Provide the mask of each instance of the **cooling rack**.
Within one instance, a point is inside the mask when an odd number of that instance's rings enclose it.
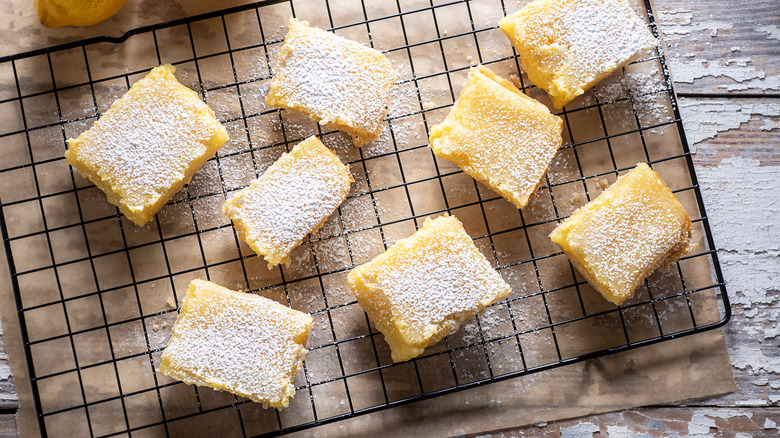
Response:
[[[320,2],[265,1],[134,30],[119,38],[95,38],[0,59],[0,219],[40,431],[45,435],[109,436],[145,432],[155,435],[254,436],[286,433],[716,328],[726,323],[732,314],[662,48],[623,68],[557,113],[565,120],[564,144],[534,200],[521,212],[448,162],[436,159],[427,146],[427,129],[444,118],[464,82],[470,65],[482,63],[515,82],[523,91],[549,105],[547,97],[527,80],[509,43],[497,28],[498,19],[518,8],[501,0],[478,2],[369,1],[327,0]],[[228,128],[232,139],[147,226],[140,228],[125,220],[99,190],[68,167],[62,156],[66,138],[77,136],[149,69],[161,63],[174,63],[180,80],[200,93]],[[345,282],[347,272],[413,232],[424,218],[448,212],[459,217],[482,251],[514,289],[510,296],[471,320],[457,332],[408,363],[392,364],[385,342],[356,303]],[[186,285],[193,278],[206,278],[231,288],[265,295],[310,314],[315,318],[303,371],[296,378],[297,394],[286,410],[263,409],[248,400],[175,382],[155,371]],[[669,269],[652,275],[630,300],[616,308],[598,296],[546,236],[555,225],[640,161],[648,162],[671,187],[693,218],[696,249]],[[381,139],[359,150],[343,134],[325,129],[299,115],[264,107],[264,95],[291,15],[385,51],[400,73]],[[345,204],[293,254],[291,266],[271,270],[243,244],[219,209],[226,196],[246,185],[293,144],[315,133],[349,165],[357,182]],[[655,36],[658,32],[649,0],[637,5]]]

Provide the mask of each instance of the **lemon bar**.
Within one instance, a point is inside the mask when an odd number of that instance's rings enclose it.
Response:
[[[190,284],[168,345],[163,352],[159,371],[172,378],[187,383],[226,391],[275,408],[287,407],[296,390],[293,381],[300,368],[306,352],[305,347],[313,320],[311,316],[261,296],[233,291],[205,280],[193,280]]]
[[[344,200],[349,192],[353,179],[348,169],[331,150],[315,137],[310,137],[294,147],[291,152],[285,153],[259,177],[223,204],[223,211],[232,220],[240,238],[268,262],[268,269],[288,260],[289,253],[310,233],[316,231]]]
[[[506,296],[511,288],[493,268],[474,244],[458,219],[453,216],[443,216],[432,220],[427,217],[422,228],[409,237],[398,241],[387,250],[369,262],[354,269],[348,274],[348,282],[358,301],[378,330],[382,332],[390,348],[393,361],[402,362],[420,355],[424,349],[456,331],[463,322],[497,300]]]
[[[572,263],[585,277],[592,286],[608,300],[617,305],[629,298],[644,279],[654,271],[675,262],[690,250],[692,226],[690,218],[673,193],[652,169],[646,163],[639,163],[634,169],[621,177],[598,197],[579,209],[554,229],[549,237],[561,247]]]
[[[638,17],[626,0],[535,0],[516,13],[502,19],[499,24],[518,52],[523,69],[534,84],[543,89],[550,95],[556,108],[562,107],[617,69],[638,58],[641,53],[656,46],[657,42],[643,20]]]
[[[330,125],[351,135],[357,147],[379,137],[381,130],[381,123],[387,111],[387,107],[395,77],[395,72],[388,58],[378,51],[321,29],[310,27],[306,21],[300,21],[293,18],[282,47],[266,101],[268,105],[302,112],[323,125]]]
[[[445,120],[432,128],[429,137],[430,145],[435,155],[455,163],[467,174],[485,183],[519,208],[523,208],[540,184],[562,142],[562,119],[551,114],[547,107],[521,92],[510,82],[481,65],[470,69],[468,79],[457,100]]]
[[[196,171],[222,147],[229,138],[225,128],[216,120],[214,113],[198,96],[195,92],[178,82],[174,75],[175,67],[166,64],[157,67],[132,86],[128,92],[114,102],[92,127],[74,139],[69,139],[65,159],[83,176],[91,181],[106,194],[109,202],[117,206],[126,217],[139,226],[148,222],[183,185],[189,182]]]

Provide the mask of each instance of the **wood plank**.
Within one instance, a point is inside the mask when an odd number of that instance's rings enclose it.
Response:
[[[742,98],[738,97],[718,98],[682,98],[678,100],[687,139],[694,155],[694,162],[696,166],[708,167],[717,166],[725,159],[738,157],[758,160],[762,166],[780,166],[780,98]]]
[[[528,426],[524,427],[465,436],[469,438],[489,436],[493,438],[566,436],[577,437],[589,437],[599,433],[603,436],[666,436],[675,434],[679,436],[740,436],[777,436],[778,431],[777,426],[780,422],[780,408],[744,409],[720,408],[641,408],[574,419]]]
[[[702,436],[716,433],[720,436],[733,436],[742,433],[752,436],[776,436],[780,422],[780,409],[774,408],[747,409],[719,408],[661,408],[642,408],[561,421],[477,434],[466,436],[470,438],[488,435],[493,438],[514,437],[520,436],[528,438],[554,436],[591,436],[597,431],[604,436],[629,436],[643,434],[647,436],[664,436],[676,433],[680,436],[695,434]],[[0,414],[0,438],[16,438],[15,416],[10,414]]]
[[[767,165],[755,156],[721,156],[722,160],[717,166],[697,168],[697,173],[715,241],[719,249],[719,256],[731,303],[733,318],[725,328],[726,339],[736,381],[740,388],[740,392],[696,402],[704,405],[717,406],[780,406],[780,347],[780,340],[776,322],[780,317],[780,289],[776,280],[780,277],[780,223],[777,219],[780,207],[780,167]],[[747,136],[773,135],[776,142],[780,143],[780,133],[773,130],[771,134],[753,129],[749,126],[737,131]],[[699,148],[700,152],[711,148],[708,143]],[[716,149],[725,147],[722,141],[715,144]],[[707,154],[713,158],[719,154]]]
[[[16,392],[13,381],[3,338],[3,330],[0,324],[0,409],[16,409],[18,406],[18,402]]]
[[[728,0],[712,0],[705,2],[692,2],[684,0],[656,0],[659,22],[668,47],[667,55],[677,92],[685,94],[739,94],[743,93],[780,95],[780,9],[776,0],[758,0],[736,4]]]
[[[14,414],[0,414],[0,438],[17,438],[16,419]]]
[[[679,100],[686,136],[691,143],[697,139],[704,139],[698,144],[692,144],[691,149],[696,153],[694,160],[695,166],[708,167],[716,166],[730,158],[745,158],[759,161],[762,166],[780,166],[780,128],[780,99],[772,98],[752,99],[740,98],[721,98],[717,99],[699,98],[681,98]]]

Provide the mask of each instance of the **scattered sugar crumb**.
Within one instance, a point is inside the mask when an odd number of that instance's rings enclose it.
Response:
[[[401,118],[407,116],[416,111],[419,110],[418,97],[418,90],[413,81],[394,87],[391,93],[391,99],[388,105],[388,116],[394,118]]]
[[[518,76],[519,75],[513,74],[511,76],[510,74],[510,79],[513,84],[514,85],[518,88],[521,88],[522,86],[522,85]]]

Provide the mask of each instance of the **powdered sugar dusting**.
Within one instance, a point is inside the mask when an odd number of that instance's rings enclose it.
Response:
[[[296,392],[292,382],[305,354],[304,346],[312,320],[310,316],[288,308],[269,299],[255,295],[238,293],[201,280],[194,280],[189,289],[179,318],[174,326],[172,340],[163,353],[161,371],[190,384],[205,385],[226,390],[250,398],[254,401],[278,407],[287,406],[288,399]]]
[[[431,325],[435,325],[447,319],[451,315],[471,311],[479,306],[486,295],[490,295],[497,289],[502,289],[500,280],[488,274],[487,264],[475,264],[472,255],[465,246],[456,240],[456,236],[440,236],[451,241],[445,242],[433,242],[422,253],[403,259],[409,263],[401,269],[395,270],[391,269],[386,290],[392,294],[395,307],[406,312],[400,317],[410,323],[410,330],[423,332],[428,331]],[[456,292],[468,292],[462,295]],[[450,246],[445,250],[444,245]],[[486,287],[485,283],[493,287]],[[419,291],[426,291],[424,295]]]
[[[184,181],[197,169],[196,165],[213,152],[208,144],[220,131],[226,136],[224,128],[214,119],[213,112],[190,90],[179,84],[173,76],[173,66],[162,66],[154,69],[144,78],[139,81],[96,122],[91,129],[83,133],[75,140],[71,140],[67,156],[72,164],[76,160],[97,173],[86,175],[101,187],[106,186],[116,193],[131,210],[143,210],[163,197],[170,196],[170,188]]]
[[[668,222],[667,212],[647,208],[652,195],[640,194],[636,199],[618,204],[608,214],[596,215],[588,220],[590,230],[583,244],[593,249],[587,260],[594,270],[620,284],[636,282],[635,274],[638,269],[642,270],[655,263],[678,244],[679,232],[672,234],[662,227],[648,227],[645,222],[626,220],[642,215],[644,221],[656,223]],[[602,249],[613,247],[630,248],[631,259],[614,260],[618,254]]]
[[[625,1],[601,0],[580,0],[576,2],[566,2],[570,7],[562,7],[552,15],[561,14],[561,27],[566,30],[560,34],[561,43],[567,46],[571,52],[569,61],[576,61],[569,64],[573,72],[583,79],[587,84],[601,74],[611,71],[645,50],[655,42],[645,25],[627,5]]]
[[[377,51],[320,29],[309,27],[307,23],[292,19],[290,27],[268,95],[268,104],[301,111],[324,124],[331,123],[356,137],[356,143],[361,144],[378,136],[395,77],[395,71],[387,58]]]
[[[621,298],[629,297],[640,281],[657,268],[674,261],[689,250],[691,225],[690,220],[674,196],[662,183],[646,164],[640,164],[589,204],[582,208],[556,228],[551,235],[556,243],[564,245],[578,259],[575,266],[584,266],[592,279],[609,288],[608,293]]]
[[[451,216],[425,220],[423,228],[409,238],[400,240],[386,251],[367,264],[357,268],[350,273],[350,281],[361,305],[371,314],[381,313],[383,319],[390,318],[403,332],[402,337],[416,343],[437,340],[455,331],[459,323],[509,292],[510,288],[479,251],[456,218]],[[387,308],[377,309],[371,301],[377,298],[372,295],[381,295],[387,304]],[[394,351],[394,360],[398,360]]]
[[[643,72],[626,71],[624,76],[613,75],[603,80],[595,89],[596,94],[602,103],[610,103],[622,99],[628,99],[630,89],[630,94],[635,98],[651,94],[661,93],[666,91],[664,79],[658,70],[653,71]]]
[[[538,74],[545,77],[546,84],[537,84],[551,93],[558,107],[582,93],[594,83],[647,50],[658,44],[644,23],[624,0],[579,0],[573,1],[537,0],[515,15],[507,18],[502,28],[509,33],[508,28],[517,33],[510,36],[516,44],[526,48],[532,59],[527,56],[522,59],[523,63],[537,63]]]
[[[284,154],[261,176],[227,202],[223,208],[225,212],[234,221],[241,236],[258,254],[265,256],[270,266],[278,264],[311,232],[318,228],[342,202],[348,194],[352,179],[343,163],[314,136],[297,145],[291,153]]]

